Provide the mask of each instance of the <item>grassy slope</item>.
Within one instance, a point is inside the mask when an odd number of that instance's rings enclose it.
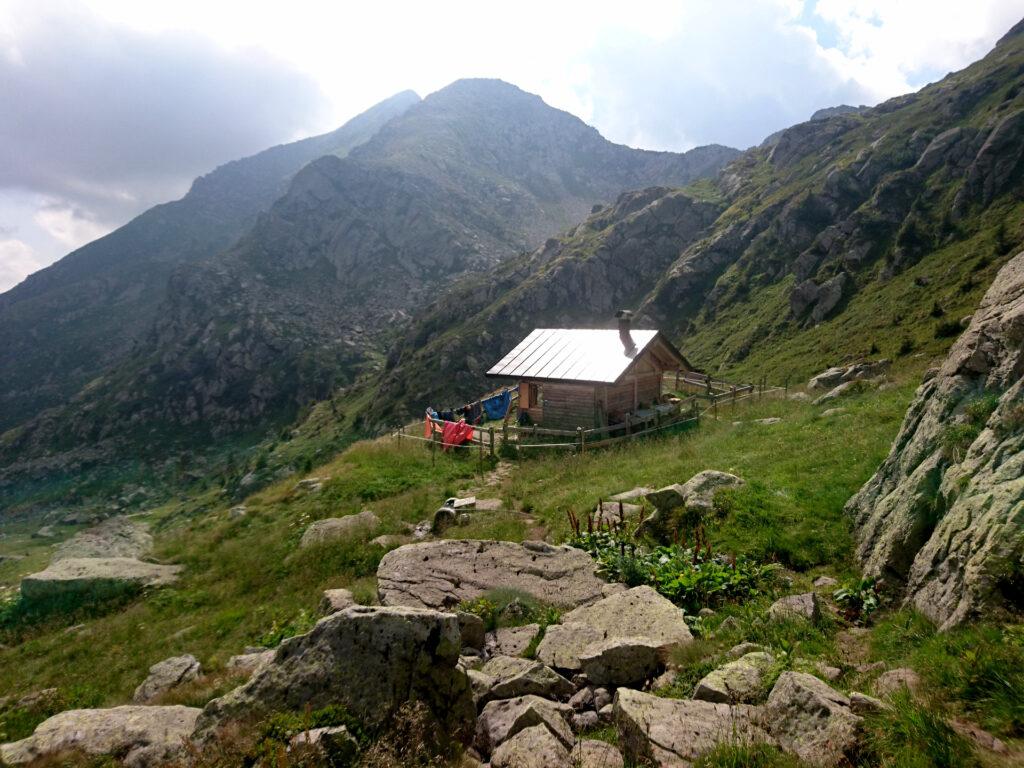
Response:
[[[250,644],[272,644],[311,625],[321,589],[348,585],[362,602],[373,599],[375,566],[385,550],[361,541],[300,551],[296,546],[303,530],[314,519],[372,509],[383,521],[381,532],[401,532],[404,523],[422,521],[448,495],[480,483],[474,455],[432,456],[421,444],[388,440],[357,444],[310,474],[331,478],[319,494],[296,492],[294,476],[245,499],[248,515],[232,522],[225,513],[231,503],[215,490],[155,510],[148,515],[157,535],[157,557],[186,564],[186,575],[177,586],[152,593],[106,615],[65,617],[0,637],[0,690],[21,694],[51,685],[60,688],[63,706],[124,703],[152,663],[171,655],[189,652],[199,657],[211,678],[180,693],[175,700],[198,705],[235,683],[222,672],[228,658]],[[523,461],[491,493],[504,497],[512,510],[475,515],[471,526],[453,529],[452,536],[519,539],[541,535],[558,542],[568,533],[565,510],[583,513],[600,498],[637,485],[659,485],[683,480],[707,467],[736,472],[749,483],[731,498],[726,515],[711,530],[716,549],[778,560],[789,567],[793,590],[806,590],[817,573],[853,578],[850,531],[841,506],[884,457],[913,391],[911,382],[886,391],[852,396],[841,404],[848,413],[821,419],[819,406],[772,399],[741,406],[691,432],[579,457],[552,456]],[[981,635],[952,636],[956,642],[936,641],[933,632],[909,614],[896,614],[878,626],[871,656],[920,668],[936,698],[928,711],[969,715],[1005,736],[1020,735],[1011,699],[978,704],[968,690],[971,684],[954,673],[965,642],[981,647]],[[768,625],[761,618],[767,595],[746,605],[727,607],[710,621],[709,629],[726,615],[737,615],[741,627],[694,646],[678,685],[665,693],[685,696],[691,681],[722,659],[724,650],[742,638],[764,642],[786,652],[786,666],[810,668],[800,657],[841,661],[835,621],[818,628],[796,625]],[[26,734],[45,713],[0,716],[0,730],[8,739]],[[994,675],[1006,673],[1006,659],[1024,656],[1023,650],[999,641],[1003,659],[978,664]],[[870,690],[870,676],[848,674],[838,685],[847,689]],[[749,421],[767,416],[781,416],[782,423],[762,426]],[[1000,629],[980,627],[970,631],[997,635]]]

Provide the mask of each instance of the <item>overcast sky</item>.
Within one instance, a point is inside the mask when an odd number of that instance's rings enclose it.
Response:
[[[548,103],[578,115],[614,141],[644,148],[678,150],[713,142],[746,148],[778,129],[806,119],[816,109],[841,103],[870,104],[916,89],[981,57],[1024,13],[1024,0],[723,0],[540,2],[389,2],[353,4],[294,0],[284,3],[201,0],[0,0],[0,291],[156,203],[181,197],[194,178],[219,164],[298,137],[327,131],[391,94],[410,87],[424,96],[461,77],[499,77],[542,96]]]

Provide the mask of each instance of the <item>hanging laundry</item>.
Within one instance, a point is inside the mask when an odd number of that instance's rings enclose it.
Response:
[[[467,424],[463,419],[458,422],[449,422],[445,424],[442,435],[443,448],[446,452],[449,447],[457,446],[468,441],[473,435],[473,425]]]
[[[482,403],[484,409],[490,419],[502,419],[508,411],[511,401],[511,390],[507,389],[499,394],[483,400]]]
[[[468,423],[476,425],[482,421],[483,414],[483,410],[479,401],[477,401],[466,406],[464,410],[466,411],[466,419]]]

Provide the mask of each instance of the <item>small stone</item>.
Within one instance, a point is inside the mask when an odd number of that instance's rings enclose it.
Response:
[[[147,703],[162,695],[180,684],[194,680],[201,674],[201,666],[197,659],[189,654],[168,658],[150,667],[148,678],[134,691],[133,702],[138,704]]]
[[[726,655],[731,658],[737,659],[749,653],[760,651],[766,651],[767,649],[763,646],[759,644],[751,642],[743,642],[731,648]]]
[[[920,687],[920,677],[913,669],[905,668],[896,668],[883,673],[874,682],[874,691],[879,696],[889,696],[905,688],[913,694],[917,693]]]
[[[606,687],[594,687],[594,705],[595,709],[600,710],[606,706],[612,704],[613,698],[612,694]]]
[[[815,666],[815,668],[824,679],[830,682],[834,682],[840,678],[842,674],[842,670],[837,667],[831,666],[822,662],[818,662]]]
[[[247,516],[247,508],[243,505],[233,507],[228,511],[228,520],[238,520]]]
[[[585,687],[581,689],[569,699],[568,704],[577,712],[592,710],[594,709],[594,693],[592,687]]]
[[[576,713],[572,715],[572,730],[577,733],[582,732],[596,728],[599,724],[599,717],[596,711],[592,710],[580,713]]]
[[[356,604],[354,597],[350,590],[341,588],[324,590],[318,608],[320,615],[328,615],[347,608]]]
[[[334,541],[349,540],[374,530],[379,526],[380,520],[374,513],[366,510],[359,513],[339,518],[328,518],[316,521],[309,526],[304,533],[300,542],[302,548]]]
[[[621,753],[612,745],[606,742],[592,739],[580,741],[573,749],[571,755],[571,765],[575,768],[623,768],[624,763]]]
[[[702,607],[698,612],[698,617],[705,618],[716,615],[716,613],[713,609],[706,607]]]
[[[614,718],[614,708],[612,704],[607,704],[598,709],[599,720],[606,723],[611,722]]]
[[[834,578],[829,576],[820,576],[813,581],[813,586],[817,588],[826,588],[836,586],[838,585],[838,581]]]
[[[485,636],[485,647],[489,655],[521,656],[539,632],[540,628],[539,624],[530,624],[519,627],[499,628]]]
[[[821,617],[820,601],[817,594],[812,592],[803,594],[787,596],[776,601],[769,608],[769,617],[775,620],[791,618],[803,618],[816,623]]]
[[[852,692],[850,695],[850,708],[855,714],[862,715],[869,714],[881,711],[887,707],[882,701],[878,699],[859,692]]]
[[[693,699],[718,703],[752,703],[764,694],[766,678],[774,662],[774,657],[764,652],[756,651],[747,654],[712,671],[699,681],[694,690]]]
[[[300,749],[306,747],[314,748],[329,759],[331,765],[349,765],[358,752],[359,748],[358,743],[345,726],[336,726],[332,727],[323,727],[301,732],[291,738],[289,744],[292,749]]]

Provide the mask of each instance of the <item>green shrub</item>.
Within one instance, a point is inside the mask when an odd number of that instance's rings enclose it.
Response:
[[[854,584],[847,584],[834,592],[833,597],[838,605],[843,606],[845,618],[849,621],[859,623],[865,623],[871,614],[875,612],[880,606],[880,599],[875,587],[875,579],[865,578]]]
[[[560,613],[556,608],[543,604],[527,593],[510,589],[495,589],[474,600],[465,601],[458,606],[458,610],[479,616],[483,621],[487,631],[492,631],[499,627],[511,627],[537,623],[543,628],[560,620]]]
[[[805,765],[799,758],[783,752],[776,747],[765,744],[733,744],[723,743],[701,756],[694,764],[694,768],[800,768]]]

